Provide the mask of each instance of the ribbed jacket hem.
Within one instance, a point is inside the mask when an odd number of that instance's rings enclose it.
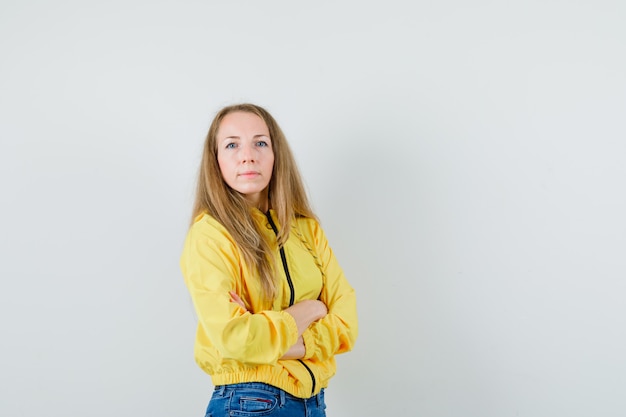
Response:
[[[257,368],[230,373],[223,373],[211,375],[212,381],[214,386],[225,385],[248,382],[262,382],[279,388],[296,397],[303,398],[309,398],[319,393],[321,389],[327,387],[327,381],[317,381],[315,392],[311,392],[312,384],[305,384],[295,379],[283,368],[278,368],[270,366],[261,366]]]

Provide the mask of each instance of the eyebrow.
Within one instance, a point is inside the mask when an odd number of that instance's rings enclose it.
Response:
[[[272,138],[268,135],[270,134],[257,134],[252,137],[255,139],[261,137],[265,137],[270,139]],[[234,135],[232,135],[230,136],[225,137],[221,140],[232,139],[241,139],[241,137]]]

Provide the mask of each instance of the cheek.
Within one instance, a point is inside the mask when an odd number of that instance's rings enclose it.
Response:
[[[228,177],[229,170],[229,165],[228,161],[218,156],[217,160],[220,171],[221,174],[223,179],[229,178]]]
[[[217,160],[218,165],[220,168],[220,170],[225,170],[228,165],[228,159],[223,153],[218,151],[216,158]]]

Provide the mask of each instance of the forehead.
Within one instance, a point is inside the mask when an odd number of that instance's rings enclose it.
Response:
[[[250,135],[252,136],[263,135],[269,136],[269,130],[264,120],[256,114],[248,112],[237,111],[227,114],[221,121],[218,128],[218,137],[222,137]]]

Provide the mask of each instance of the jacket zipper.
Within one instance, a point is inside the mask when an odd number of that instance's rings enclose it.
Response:
[[[293,306],[295,299],[295,289],[289,271],[285,252],[282,246],[279,249],[282,263],[290,290],[290,297],[289,306]],[[305,364],[303,360],[299,359],[297,360],[303,365],[310,375],[312,381],[312,385],[311,396],[315,392],[316,384],[316,380],[314,375],[311,369]],[[278,230],[272,218],[269,210],[265,213],[270,225],[276,236],[278,235]]]

